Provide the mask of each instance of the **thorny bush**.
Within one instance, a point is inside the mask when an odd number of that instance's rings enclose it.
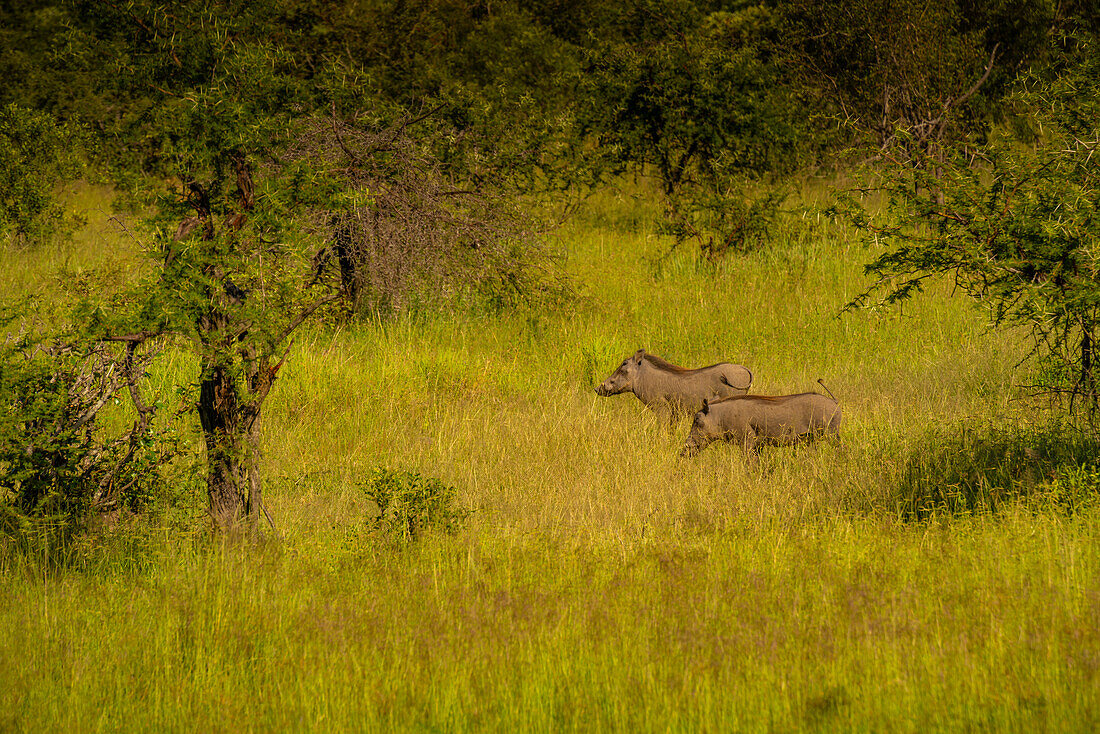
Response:
[[[469,514],[458,502],[456,489],[435,478],[425,477],[416,472],[400,471],[379,467],[374,469],[370,479],[362,484],[367,497],[377,505],[379,513],[374,520],[374,527],[390,535],[399,542],[416,541],[425,531],[434,530],[452,533],[459,529]]]
[[[331,171],[329,182],[311,181],[310,186],[330,187],[337,195],[316,197],[325,204],[313,210],[313,226],[329,244],[314,259],[316,278],[321,280],[327,271],[336,270],[344,294],[355,311],[387,313],[459,306],[501,311],[519,307],[555,305],[568,297],[568,288],[537,222],[520,209],[513,197],[483,181],[455,180],[447,175],[440,161],[409,133],[411,127],[425,120],[404,118],[385,126],[358,117],[347,120],[334,116],[304,121],[287,158]]]
[[[0,533],[18,545],[51,556],[63,549],[94,513],[117,510],[142,511],[157,491],[158,468],[174,454],[172,441],[151,424],[156,405],[145,403],[140,384],[156,350],[138,351],[134,343],[113,343],[37,335],[25,330],[0,341]]]

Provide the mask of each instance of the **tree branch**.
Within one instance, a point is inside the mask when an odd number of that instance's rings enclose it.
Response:
[[[280,343],[292,333],[311,315],[319,308],[338,299],[341,295],[338,291],[316,301],[300,313],[279,335],[274,343]]]

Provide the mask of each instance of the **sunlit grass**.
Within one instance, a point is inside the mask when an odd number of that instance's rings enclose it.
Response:
[[[202,479],[179,464],[176,501],[149,519],[113,518],[59,572],[14,555],[0,559],[0,728],[234,730],[365,729],[513,730],[628,729],[929,731],[958,729],[1091,730],[1098,724],[1100,557],[1095,510],[1024,501],[1003,503],[996,513],[936,511],[913,523],[898,502],[907,467],[956,425],[1039,423],[1038,409],[1013,386],[1023,347],[1012,334],[988,331],[980,314],[941,283],[903,312],[837,314],[865,283],[861,264],[872,255],[836,225],[790,226],[772,248],[706,267],[686,247],[662,259],[670,244],[654,234],[644,202],[606,194],[559,236],[581,300],[559,313],[404,318],[301,333],[265,408],[264,496],[284,540],[223,543],[204,532]],[[668,431],[632,397],[599,398],[591,388],[639,346],[689,367],[730,360],[754,369],[754,392],[776,394],[813,390],[820,376],[836,395],[845,413],[841,443],[765,451],[756,460],[718,444],[689,461],[678,456],[687,425]],[[375,466],[415,470],[454,486],[471,514],[462,532],[401,546],[369,532],[373,508],[360,486]],[[47,284],[59,264],[95,271],[130,273],[138,260],[125,234],[104,223],[102,211],[70,246],[0,254],[11,291]],[[195,380],[193,359],[170,349],[152,373],[149,389],[173,407],[188,399],[175,386]],[[177,426],[200,449],[193,418]]]

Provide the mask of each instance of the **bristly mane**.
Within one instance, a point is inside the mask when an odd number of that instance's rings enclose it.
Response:
[[[673,372],[685,372],[689,370],[674,364],[662,358],[647,352],[644,355],[644,359],[656,367],[663,370]]]
[[[698,370],[681,367],[672,363],[665,359],[647,352],[644,356],[644,359],[656,367],[665,371],[677,373],[692,372]],[[710,369],[724,363],[717,363],[708,367],[698,369]]]

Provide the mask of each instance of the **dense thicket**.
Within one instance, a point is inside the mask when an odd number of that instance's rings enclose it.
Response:
[[[444,175],[476,186],[531,193],[584,188],[627,170],[656,173],[666,197],[667,222],[678,235],[709,243],[712,251],[741,247],[746,217],[771,205],[746,195],[754,181],[809,167],[845,166],[880,149],[900,148],[908,157],[963,139],[978,142],[1005,113],[1004,100],[1021,72],[1053,79],[1079,42],[1100,30],[1100,11],[1088,0],[857,0],[662,0],[468,3],[451,0],[384,0],[326,3],[297,0],[164,5],[148,2],[23,0],[0,11],[0,101],[50,113],[61,123],[83,125],[95,133],[99,158],[119,181],[147,175],[177,176],[178,159],[224,129],[227,116],[250,116],[257,138],[273,142],[289,117],[334,109],[344,116],[366,116],[381,129],[403,119],[419,119],[412,137],[435,157]],[[232,78],[232,103],[213,120],[195,123],[193,111],[211,100],[195,92],[219,77]],[[270,70],[279,81],[277,90],[255,83]]]
[[[14,102],[93,127],[107,144],[102,153],[113,165],[160,173],[170,154],[155,138],[163,120],[157,101],[209,80],[231,45],[279,49],[279,72],[290,83],[276,98],[256,99],[242,86],[236,98],[244,104],[294,104],[307,111],[332,102],[391,119],[411,111],[437,108],[432,121],[444,121],[454,136],[438,136],[438,127],[427,125],[423,137],[451,150],[450,164],[488,174],[484,159],[473,164],[456,153],[473,137],[490,144],[495,163],[533,183],[575,184],[594,172],[655,165],[666,188],[731,172],[760,174],[828,161],[839,145],[889,139],[899,125],[950,138],[982,131],[1001,115],[1001,101],[1021,70],[1056,72],[1074,40],[1100,29],[1100,11],[1088,0],[941,0],[931,5],[913,0],[725,0],[662,0],[468,3],[451,0],[385,0],[327,3],[292,0],[272,3],[222,2],[168,6],[95,0],[23,0],[0,9],[0,103]],[[216,32],[202,24],[205,17],[218,19]]]

